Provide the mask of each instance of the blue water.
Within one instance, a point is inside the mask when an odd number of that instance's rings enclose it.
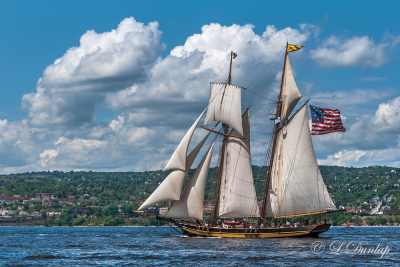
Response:
[[[147,266],[161,265],[166,266],[190,265],[199,266],[245,266],[264,265],[289,266],[400,266],[400,227],[362,227],[351,230],[345,230],[338,228],[333,228],[318,238],[249,239],[211,238],[192,238],[186,237],[170,228],[140,227],[94,227],[90,228],[80,227],[0,227],[0,266],[130,266],[134,265]],[[368,253],[357,246],[358,242],[362,242],[362,248],[373,249],[374,253]],[[384,247],[387,251],[381,255]]]

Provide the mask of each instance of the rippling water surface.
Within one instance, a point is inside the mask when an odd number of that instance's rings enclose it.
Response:
[[[351,230],[345,230],[338,228],[333,228],[318,238],[247,239],[213,238],[192,238],[186,237],[171,228],[139,227],[78,227],[0,227],[0,266],[122,266],[141,265],[145,266],[158,265],[166,266],[189,265],[201,266],[205,265],[214,266],[246,266],[261,265],[296,266],[361,266],[365,265],[388,266],[400,266],[400,227],[362,227]]]

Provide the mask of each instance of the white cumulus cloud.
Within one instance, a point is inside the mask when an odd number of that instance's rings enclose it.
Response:
[[[324,68],[341,67],[355,67],[357,66],[377,68],[387,63],[392,58],[391,54],[400,41],[400,36],[394,36],[387,32],[382,40],[378,43],[369,37],[365,36],[349,38],[342,38],[333,35],[324,41],[314,49],[310,51],[311,58],[320,66]]]
[[[294,44],[302,44],[318,32],[318,28],[308,24],[301,25],[299,29],[288,28],[280,29],[268,25],[261,36],[253,32],[254,25],[239,25],[225,26],[215,23],[203,26],[200,33],[188,37],[185,43],[172,49],[169,55],[163,59],[159,57],[165,46],[160,42],[161,33],[156,22],[145,25],[136,21],[132,17],[122,21],[116,29],[103,33],[89,31],[82,35],[79,46],[68,49],[65,54],[45,69],[43,76],[37,84],[36,92],[24,95],[22,99],[22,108],[28,110],[29,114],[24,126],[25,137],[21,138],[10,129],[2,136],[13,138],[15,146],[29,148],[31,157],[23,164],[40,168],[69,170],[91,168],[129,170],[143,170],[162,167],[189,126],[208,103],[209,81],[224,81],[228,72],[230,49],[239,54],[233,65],[233,82],[243,86],[249,85],[266,66],[272,60],[280,53],[280,56],[270,67],[252,86],[252,91],[258,91],[265,95],[276,93],[278,89],[278,73],[281,71],[285,44],[288,39]],[[121,112],[116,119],[102,123],[96,123],[95,119],[100,106]],[[193,137],[193,144],[205,136],[204,130],[198,130]],[[304,52],[300,51],[292,57],[294,62]],[[256,121],[257,112],[253,111],[253,121]],[[247,98],[249,104],[255,99]]]
[[[321,155],[326,155],[326,158],[320,155],[319,159],[320,164],[350,166],[361,166],[381,164],[387,164],[393,166],[399,166],[400,148],[400,96],[385,103],[380,104],[374,115],[366,115],[352,120],[345,120],[344,125],[348,130],[344,133],[336,133],[323,136],[313,136],[314,145]]]
[[[305,44],[320,31],[318,27],[305,23],[296,28],[279,29],[269,24],[262,34],[256,34],[250,24],[225,26],[215,23],[203,26],[200,33],[188,37],[185,43],[172,49],[164,59],[159,56],[166,45],[161,43],[161,33],[156,22],[145,25],[128,17],[120,23],[116,29],[101,33],[90,31],[83,34],[78,47],[73,47],[44,70],[43,77],[38,81],[36,91],[23,96],[21,107],[28,111],[28,116],[22,121],[11,122],[0,119],[0,156],[4,159],[0,164],[0,173],[40,170],[61,170],[68,171],[72,169],[97,170],[139,171],[163,168],[185,132],[208,104],[209,82],[215,81],[220,82],[226,79],[229,67],[229,56],[232,49],[238,56],[233,63],[232,73],[233,83],[247,88],[252,91],[275,99],[279,89],[286,40],[293,44]],[[314,103],[331,105],[336,108],[334,101],[343,102],[342,106],[351,106],[351,99],[356,99],[355,106],[376,101],[384,102],[374,114],[368,114],[363,117],[353,113],[345,121],[348,131],[344,134],[331,134],[314,141],[320,158],[343,164],[354,162],[362,163],[365,158],[380,147],[387,149],[397,146],[397,119],[390,118],[397,115],[398,100],[386,101],[390,94],[386,92],[382,93],[372,89],[364,89],[348,92],[318,93],[311,97]],[[265,133],[270,131],[267,116],[274,106],[266,105],[264,100],[243,93],[244,106],[259,104],[251,107],[252,147],[253,164],[263,164]],[[103,122],[95,122],[100,108],[112,110],[117,113],[114,118]],[[297,82],[304,95],[311,94],[312,82],[299,78]],[[305,54],[304,50],[291,54],[291,62],[294,72]],[[198,129],[192,139],[192,147],[204,137],[205,130]],[[386,141],[383,145],[376,142],[378,127],[388,131],[381,133]],[[255,78],[270,64],[260,77]],[[393,40],[385,42],[395,45]],[[359,131],[364,133],[360,139]],[[324,140],[331,145],[326,146]]]
[[[123,20],[114,31],[98,33],[92,30],[86,32],[80,39],[80,46],[68,49],[66,53],[45,69],[42,78],[38,80],[36,93],[25,94],[22,99],[22,108],[29,111],[30,124],[34,126],[59,127],[74,127],[93,122],[99,107],[104,100],[104,93],[121,90],[136,83],[142,83],[148,78],[149,70],[154,63],[156,57],[160,55],[165,46],[160,43],[161,33],[158,29],[158,22],[153,22],[146,25],[136,21],[132,17]]]

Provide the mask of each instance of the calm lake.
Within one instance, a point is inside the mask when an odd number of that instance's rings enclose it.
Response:
[[[247,239],[197,238],[186,237],[171,228],[163,227],[158,228],[152,227],[54,227],[0,227],[0,266],[130,266],[134,265],[151,266],[157,265],[166,266],[192,265],[199,266],[243,266],[266,265],[291,266],[400,266],[400,227],[359,227],[352,230],[333,228],[318,238]]]

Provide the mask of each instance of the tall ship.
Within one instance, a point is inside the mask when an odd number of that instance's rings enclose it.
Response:
[[[137,212],[143,212],[146,208],[165,202],[174,201],[165,216],[155,215],[159,219],[174,224],[181,229],[184,234],[190,236],[252,238],[316,236],[330,229],[331,224],[325,220],[318,223],[306,220],[293,224],[286,223],[290,218],[324,214],[338,211],[330,197],[320,172],[314,150],[308,121],[307,100],[296,112],[292,112],[302,96],[295,82],[289,59],[289,52],[295,51],[303,47],[287,44],[280,88],[275,114],[271,114],[275,124],[267,154],[268,161],[262,207],[259,207],[254,183],[250,149],[250,110],[246,109],[242,115],[241,93],[244,88],[231,83],[232,59],[237,55],[231,51],[229,75],[225,83],[211,83],[211,92],[208,106],[199,116],[181,141],[164,169],[172,171],[139,208]],[[216,145],[217,136],[221,136],[222,142],[217,167],[218,175],[212,219],[207,222],[204,219],[204,197],[211,159]],[[207,129],[208,133],[188,155],[188,149],[193,133],[206,112],[203,129]],[[194,172],[185,184],[185,180],[192,165],[200,150],[211,134],[215,138]],[[206,127],[212,123],[216,125]]]

